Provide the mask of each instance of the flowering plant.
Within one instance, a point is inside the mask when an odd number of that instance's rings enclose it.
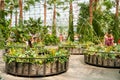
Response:
[[[6,55],[5,53],[4,58],[5,62],[10,63],[11,62],[15,62],[13,61],[18,62],[22,62],[33,63],[37,63],[42,64],[44,61],[44,59],[46,63],[52,62],[56,60],[55,57],[60,57],[59,60],[61,62],[65,62],[67,59],[66,55],[67,56],[69,56],[69,54],[67,50],[63,49],[53,49],[55,48],[47,49],[43,48],[45,47],[41,48],[22,48],[18,47],[20,48],[12,47],[8,49]]]

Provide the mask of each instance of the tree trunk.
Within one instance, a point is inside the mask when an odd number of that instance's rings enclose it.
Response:
[[[1,0],[0,1],[0,20],[2,17],[2,8],[1,10],[2,6],[1,2],[2,4]]]
[[[20,21],[18,22],[22,22],[23,20],[23,15],[22,10],[23,12],[22,7],[22,0],[19,0],[19,6],[20,14],[19,19]]]
[[[32,44],[31,40],[28,40],[28,45],[31,49],[33,47]]]
[[[89,21],[90,25],[92,25],[93,17],[93,8],[92,10],[93,6],[93,0],[89,0],[90,4],[89,2],[89,17],[90,15]]]
[[[18,14],[17,10],[16,9],[15,16],[15,25],[17,25],[17,21],[18,17],[17,18]]]
[[[4,0],[0,0],[0,10],[4,10]]]
[[[52,33],[54,35],[56,35],[56,4],[54,2],[54,7],[53,16],[53,20]]]
[[[46,6],[46,0],[45,0],[44,5],[44,26],[46,26],[46,11],[47,13]]]
[[[118,20],[119,12],[119,0],[116,0],[116,17]]]
[[[114,29],[113,32],[114,38],[114,42],[117,43],[120,38],[119,35],[120,37],[119,29],[120,31],[119,24],[119,0],[115,0],[116,2],[116,10],[115,17],[115,21],[113,29]]]
[[[74,37],[73,24],[73,9],[72,2],[70,2],[69,5],[70,5],[69,14],[69,26],[68,35],[68,39],[70,39],[70,41],[74,41]]]
[[[4,0],[0,0],[0,18],[4,18]]]
[[[0,11],[1,9],[1,0],[0,1]]]

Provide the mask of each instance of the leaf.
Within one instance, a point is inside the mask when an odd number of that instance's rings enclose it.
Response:
[[[25,5],[27,6],[24,6],[24,10],[27,11],[29,10],[29,5]]]
[[[57,12],[57,16],[60,16],[60,13]]]
[[[62,9],[65,10],[66,10],[70,7],[67,6]]]
[[[46,8],[49,10],[53,8],[51,7]]]

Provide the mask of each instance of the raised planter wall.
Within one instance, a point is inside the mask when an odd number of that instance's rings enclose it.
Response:
[[[25,63],[21,62],[14,62],[6,63],[5,67],[6,65],[5,69],[7,73],[19,76],[26,76],[30,77],[39,76],[47,76],[59,74],[67,71],[68,70],[69,56],[66,56],[68,60],[67,61],[62,63],[57,60],[61,57],[55,57],[56,60],[54,62],[48,63],[45,62],[45,58],[43,59],[43,63],[42,64],[32,63],[31,63],[26,62],[28,63],[23,62]],[[34,60],[36,60],[35,58]]]
[[[111,68],[120,68],[120,58],[118,58],[116,57],[115,59],[107,58],[107,59],[100,57],[102,56],[96,55],[92,55],[86,54],[85,53],[84,58],[85,63],[96,66],[104,67]]]
[[[59,47],[67,50],[68,50],[71,55],[83,55],[83,52],[84,46],[78,45],[68,46],[64,45]]]

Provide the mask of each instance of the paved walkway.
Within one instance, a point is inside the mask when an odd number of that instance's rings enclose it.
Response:
[[[2,59],[2,55],[0,52],[0,74],[4,79],[5,80],[120,80],[120,78],[119,69],[116,69],[102,68],[88,65],[84,63],[84,59],[83,55],[71,55],[70,58],[69,68],[67,72],[62,74],[53,76],[45,77],[39,77],[35,78],[23,77],[14,76],[9,74],[6,74],[4,69],[5,67],[5,65]]]

